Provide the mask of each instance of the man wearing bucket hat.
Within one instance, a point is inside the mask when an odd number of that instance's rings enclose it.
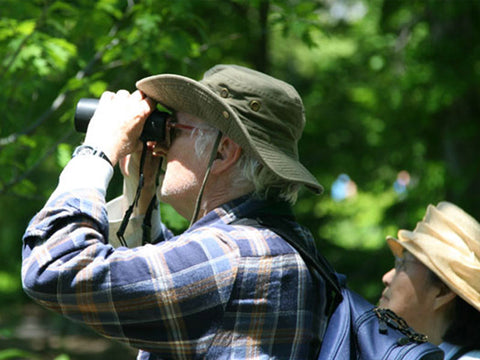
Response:
[[[268,227],[268,221],[245,222],[241,220],[273,218],[295,233],[306,246],[314,246],[312,235],[295,221],[291,208],[301,184],[320,194],[322,188],[311,173],[298,161],[298,144],[305,122],[303,103],[295,89],[284,82],[259,72],[233,65],[218,65],[207,72],[201,82],[169,73],[139,80],[136,92],[104,93],[89,126],[82,151],[78,150],[61,174],[59,184],[45,206],[31,221],[24,236],[22,276],[25,291],[43,305],[90,326],[102,334],[140,349],[138,359],[182,358],[251,358],[310,359],[318,353],[326,322],[325,285],[320,277],[312,277],[302,258],[283,238]],[[138,140],[145,119],[155,107],[157,102],[172,113],[165,125],[165,142],[148,144],[153,153],[164,158],[162,181],[157,191],[155,181],[155,156],[139,157],[137,152],[141,145]],[[124,195],[109,205],[108,218],[121,214],[132,201],[138,206],[125,217],[131,221],[121,246],[110,244],[105,193],[114,168],[118,161],[125,176]],[[191,222],[189,229],[175,237],[160,221],[158,208],[150,206],[155,193]],[[142,217],[151,228],[146,238],[141,235]],[[135,189],[138,181],[144,185],[141,195]],[[144,175],[132,170],[145,165]]]
[[[379,302],[380,307],[389,308],[405,319],[414,329],[427,335],[430,341],[445,350],[445,360],[462,359],[480,359],[480,223],[454,204],[447,202],[440,202],[437,206],[429,205],[425,216],[413,231],[400,230],[397,238],[387,237],[387,242],[395,257],[395,267],[383,276],[385,287]]]

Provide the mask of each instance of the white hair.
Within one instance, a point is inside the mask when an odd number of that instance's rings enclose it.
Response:
[[[259,161],[243,152],[235,165],[235,168],[232,186],[236,188],[243,188],[254,187],[254,194],[261,199],[265,199],[270,196],[278,197],[294,205],[297,199],[299,190],[301,185],[297,183],[290,182],[281,178]],[[217,133],[213,127],[207,127],[209,128],[195,129],[190,136],[196,136],[195,145],[195,154],[199,159],[209,155],[210,148],[213,144]]]

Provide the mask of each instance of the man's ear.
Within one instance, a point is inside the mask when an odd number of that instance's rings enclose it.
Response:
[[[446,305],[452,302],[455,298],[457,296],[455,292],[452,291],[449,287],[442,283],[441,283],[439,287],[439,291],[434,301],[433,307],[434,305],[434,310],[437,310]]]
[[[233,166],[237,162],[241,155],[242,150],[240,146],[234,141],[227,137],[223,137],[220,142],[217,152],[216,157],[212,165],[211,172],[212,173],[217,175],[227,170]]]

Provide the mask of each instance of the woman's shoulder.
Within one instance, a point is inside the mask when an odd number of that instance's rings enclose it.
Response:
[[[460,360],[471,360],[480,359],[480,349],[478,350],[472,350],[463,355],[458,359]]]
[[[480,349],[463,348],[460,346],[445,342],[443,342],[438,346],[443,350],[445,354],[445,360],[471,360],[480,359]]]

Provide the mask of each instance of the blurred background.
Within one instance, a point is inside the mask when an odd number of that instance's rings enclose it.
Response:
[[[325,193],[319,197],[303,191],[295,208],[298,219],[315,233],[318,246],[339,271],[348,276],[350,286],[374,303],[382,291],[381,275],[394,263],[385,243],[385,235],[396,235],[398,228],[412,229],[423,216],[428,204],[446,200],[454,202],[478,219],[480,214],[479,190],[480,178],[478,155],[480,151],[479,93],[480,73],[480,1],[436,0],[412,1],[380,0],[34,0],[0,0],[0,263],[0,359],[134,359],[136,351],[99,337],[87,329],[40,308],[23,293],[20,280],[21,238],[29,220],[42,206],[55,187],[60,172],[83,137],[73,130],[73,115],[76,103],[81,97],[99,97],[104,90],[135,89],[135,80],[157,73],[176,73],[199,79],[208,68],[219,63],[236,63],[263,71],[293,84],[305,100],[307,122],[300,148],[302,161],[325,187]],[[177,232],[188,224],[169,208],[163,207],[164,219]],[[121,193],[121,176],[117,172],[108,195],[111,199]]]

